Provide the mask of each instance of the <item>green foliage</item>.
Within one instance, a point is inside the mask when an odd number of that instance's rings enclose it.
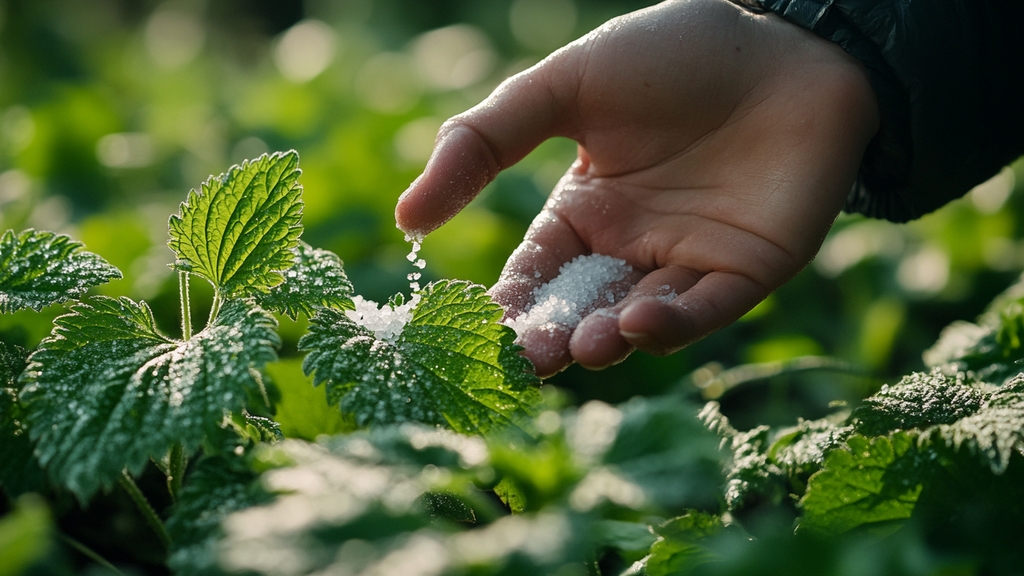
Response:
[[[83,245],[63,235],[28,230],[16,235],[11,229],[0,236],[0,314],[6,314],[27,308],[38,311],[46,306],[81,297],[89,288],[121,277],[121,273],[100,257],[82,249]]]
[[[978,411],[986,395],[980,389],[965,385],[962,380],[945,376],[938,372],[928,374],[916,373],[905,377],[895,386],[884,386],[880,392],[867,399],[853,413],[858,431],[869,436],[875,436],[902,429],[919,429],[938,424],[951,424]]]
[[[53,529],[51,517],[46,505],[39,496],[29,495],[18,499],[14,512],[0,519],[0,576],[17,576],[28,573],[33,564],[43,559],[51,547],[50,540],[51,530]]]
[[[672,394],[654,400],[637,398],[621,405],[616,409],[622,413],[615,438],[602,456],[602,461],[627,480],[638,485],[650,499],[669,511],[687,505],[710,509],[718,501],[721,482],[721,457],[717,439],[696,419],[697,411],[691,403]],[[585,418],[577,424],[574,436],[577,442],[587,442],[582,438],[599,434],[603,424],[597,424],[594,429],[588,428],[590,422]]]
[[[261,306],[269,310],[282,313],[294,319],[301,313],[311,318],[317,308],[335,308],[345,310],[355,309],[352,300],[353,288],[344,271],[341,260],[334,254],[325,250],[313,248],[300,240],[294,249],[294,260],[292,266],[284,272],[284,281],[271,288],[269,292],[258,296]]]
[[[54,332],[31,357],[22,395],[39,459],[53,477],[85,500],[100,486],[111,486],[125,467],[137,473],[150,457],[160,457],[178,442],[193,450],[225,411],[241,410],[246,397],[260,386],[253,372],[275,358],[274,348],[279,344],[273,318],[249,303],[238,300],[227,301],[215,321],[187,342],[176,342],[159,333],[148,305],[125,299],[99,297],[72,307],[72,313],[56,319]]]
[[[301,188],[298,184],[298,153],[292,152],[267,155],[233,168],[226,173],[205,181],[199,191],[192,190],[179,212],[169,220],[171,239],[168,244],[177,256],[175,268],[204,277],[214,285],[222,296],[233,297],[267,291],[282,281],[281,271],[291,267],[295,258],[294,249],[301,231]],[[285,299],[286,306],[297,306],[293,299]]]
[[[708,548],[706,543],[707,539],[716,535],[723,530],[722,520],[716,516],[695,512],[691,512],[653,527],[653,531],[658,537],[650,548],[650,554],[643,562],[643,573],[647,576],[664,576],[690,573],[696,567],[709,561],[720,560],[719,556]]]
[[[14,496],[31,491],[41,491],[45,486],[45,478],[33,454],[33,448],[24,421],[25,417],[24,410],[18,398],[21,386],[17,379],[27,364],[27,351],[17,346],[9,347],[0,341],[0,440],[0,485],[9,495]]]
[[[314,316],[308,334],[299,341],[299,348],[308,352],[303,371],[314,374],[314,384],[326,383],[327,396],[332,402],[340,402],[341,411],[353,414],[359,426],[407,422],[443,425],[463,433],[486,433],[512,427],[529,429],[528,416],[539,399],[529,362],[517,354],[514,331],[500,324],[503,310],[484,293],[484,287],[462,282],[448,281],[429,284],[406,305],[389,305],[384,314],[406,313],[410,316],[397,334],[377,335],[359,322],[368,323],[357,312],[323,309]]]
[[[966,372],[973,380],[1001,384],[1020,373],[1020,363],[1024,358],[1024,346],[1021,341],[1024,336],[1024,280],[1019,280],[994,300],[976,323],[957,321],[943,330],[938,341],[923,354],[926,365],[939,368],[946,373]]]
[[[621,410],[598,402],[561,415],[548,411],[538,417],[538,438],[492,436],[489,440],[416,425],[387,426],[309,444],[293,441],[261,448],[257,457],[267,469],[261,483],[278,494],[272,503],[232,514],[223,525],[226,532],[220,559],[225,570],[273,574],[309,574],[331,571],[359,573],[368,569],[407,574],[426,567],[434,574],[464,573],[526,575],[578,569],[599,550],[611,548],[626,557],[643,557],[658,538],[645,520],[652,512],[700,501],[703,495],[692,493],[685,502],[651,477],[671,477],[686,483],[702,465],[704,456],[679,457],[679,447],[668,451],[660,435],[627,459],[622,447],[665,423],[666,416],[679,423],[693,407],[672,396],[653,401],[636,400]],[[656,534],[673,541],[659,548],[662,565],[679,551],[678,542],[716,533],[721,524],[715,515],[691,512],[691,526],[678,519],[656,529]],[[527,509],[513,516],[502,516],[479,491],[509,477],[528,484]],[[702,444],[708,436],[695,427],[691,436],[683,429],[675,445]],[[302,510],[296,521],[280,526],[279,517]],[[625,465],[635,461],[644,472],[630,475]],[[302,562],[286,563],[283,559],[296,555]]]
[[[909,518],[923,487],[922,469],[926,466],[927,456],[920,454],[916,447],[914,434],[898,433],[888,437],[879,437],[872,440],[862,436],[852,436],[847,441],[847,448],[830,452],[820,472],[812,477],[805,496],[801,501],[803,513],[799,529],[832,534],[838,534],[863,525],[877,525],[893,529],[892,522]]]
[[[984,401],[977,411],[949,424],[942,424],[929,431],[929,437],[933,443],[942,443],[956,450],[966,450],[976,455],[989,466],[994,474],[1001,474],[1007,469],[1014,454],[1024,454],[1024,377],[1018,376],[1004,386],[985,395]]]
[[[190,474],[187,483],[181,492],[167,522],[167,529],[172,539],[173,545],[168,555],[167,564],[175,573],[195,575],[221,573],[217,568],[217,547],[222,534],[219,524],[231,513],[268,502],[271,496],[262,489],[256,480],[257,476],[250,467],[248,458],[229,453],[204,457]]]
[[[358,427],[350,416],[343,415],[337,408],[325,402],[323,391],[314,387],[311,378],[304,375],[301,368],[301,359],[292,358],[280,360],[267,366],[266,371],[282,397],[275,405],[274,419],[280,425],[282,433],[287,437],[313,441],[320,435],[328,435],[341,434],[355,431]]]
[[[977,322],[949,329],[929,355],[934,371],[910,375],[848,408],[792,425],[755,425],[742,431],[727,417],[729,396],[758,382],[825,374],[832,378],[856,372],[848,364],[825,358],[794,358],[691,376],[709,402],[700,413],[684,392],[641,397],[615,405],[596,400],[565,408],[549,394],[545,410],[532,369],[484,287],[464,281],[433,281],[406,300],[400,293],[382,307],[355,294],[339,256],[300,241],[302,203],[296,154],[290,151],[246,162],[192,192],[170,224],[171,246],[177,252],[183,341],[168,338],[156,327],[169,316],[139,300],[99,296],[74,304],[32,354],[12,345],[0,346],[1,482],[7,493],[68,491],[87,503],[98,489],[121,484],[166,549],[166,566],[180,574],[262,573],[289,574],[427,571],[436,574],[523,574],[579,572],[635,574],[744,573],[769,541],[792,553],[817,555],[824,570],[844,566],[852,548],[837,544],[839,534],[891,539],[906,531],[915,547],[937,538],[929,531],[919,540],[913,526],[942,526],[945,534],[985,534],[963,542],[990,551],[1001,533],[984,527],[961,530],[954,519],[980,513],[993,525],[1024,529],[1024,511],[1013,505],[976,507],[977,499],[1019,501],[1024,449],[1024,379],[1017,366],[1024,348],[1024,306],[1013,288]],[[209,323],[193,335],[188,274],[203,276],[215,286]],[[135,481],[151,460],[166,477],[172,508],[155,510]],[[305,360],[275,361],[282,340],[271,312],[281,313]],[[67,261],[86,254],[65,239]],[[103,558],[76,543],[76,549],[105,566]],[[794,562],[779,561],[777,569],[791,573]]]

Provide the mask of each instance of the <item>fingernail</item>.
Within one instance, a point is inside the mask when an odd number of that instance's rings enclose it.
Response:
[[[645,333],[640,333],[624,331],[620,331],[620,335],[627,339],[635,339],[646,338],[648,335]]]

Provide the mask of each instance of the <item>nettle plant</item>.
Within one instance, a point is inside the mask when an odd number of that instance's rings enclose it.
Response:
[[[909,376],[849,409],[790,427],[736,430],[714,401],[701,408],[691,387],[614,406],[599,402],[563,408],[554,396],[542,401],[537,378],[483,287],[460,281],[438,281],[379,307],[354,295],[338,256],[302,243],[298,156],[292,152],[267,155],[233,168],[191,192],[168,226],[180,288],[181,340],[162,335],[146,302],[100,296],[79,300],[89,288],[121,276],[115,268],[66,237],[44,232],[5,233],[0,240],[0,313],[74,301],[34,351],[0,343],[0,484],[9,495],[71,493],[83,503],[116,485],[127,492],[164,546],[168,568],[178,574],[644,574],[794,572],[812,561],[819,573],[850,573],[851,561],[924,575],[949,566],[1002,569],[1022,560],[1008,540],[1024,531],[1024,381],[1018,364],[1024,357],[1024,289],[1010,289],[977,324],[957,323],[925,357],[934,370]],[[299,341],[304,371],[324,392],[324,401],[351,419],[353,431],[312,442],[283,438],[276,422],[267,366],[275,362],[280,341],[274,314],[309,317],[309,330]],[[0,523],[0,559],[27,568],[46,548],[45,515],[30,514],[24,499]],[[156,511],[135,480],[152,465],[165,475],[173,506]],[[213,285],[215,298],[204,327],[193,329],[189,283],[195,276]],[[807,366],[796,362],[749,373],[782,377]],[[97,554],[76,541],[72,546],[110,569]],[[4,542],[3,533],[23,534],[17,548]]]

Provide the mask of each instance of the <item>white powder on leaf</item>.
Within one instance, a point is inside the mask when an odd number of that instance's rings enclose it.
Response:
[[[624,260],[600,254],[592,254],[577,257],[560,268],[558,276],[548,283],[534,290],[534,304],[524,313],[513,319],[506,320],[505,324],[512,327],[519,335],[532,328],[573,328],[582,321],[583,316],[595,308],[613,305],[628,293],[628,287],[621,282],[631,274],[633,269]]]
[[[408,302],[394,308],[387,304],[379,305],[375,301],[366,300],[357,295],[352,298],[356,309],[345,311],[346,316],[359,325],[373,332],[376,339],[395,343],[407,324],[412,318],[414,309],[421,299],[420,294],[414,294]]]

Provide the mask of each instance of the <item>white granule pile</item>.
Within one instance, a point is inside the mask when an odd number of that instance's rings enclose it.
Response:
[[[373,332],[376,339],[394,343],[401,334],[405,326],[412,318],[414,309],[421,299],[420,294],[414,294],[407,303],[394,308],[386,304],[380,306],[376,302],[364,299],[357,295],[352,298],[356,309],[345,311],[346,316],[359,325]]]
[[[504,323],[520,334],[531,328],[544,327],[550,329],[561,327],[573,328],[580,323],[584,315],[594,309],[612,306],[627,294],[628,288],[624,286],[613,286],[632,274],[632,267],[623,260],[600,254],[578,256],[560,268],[559,275],[550,282],[534,290],[534,304],[524,313]]]

